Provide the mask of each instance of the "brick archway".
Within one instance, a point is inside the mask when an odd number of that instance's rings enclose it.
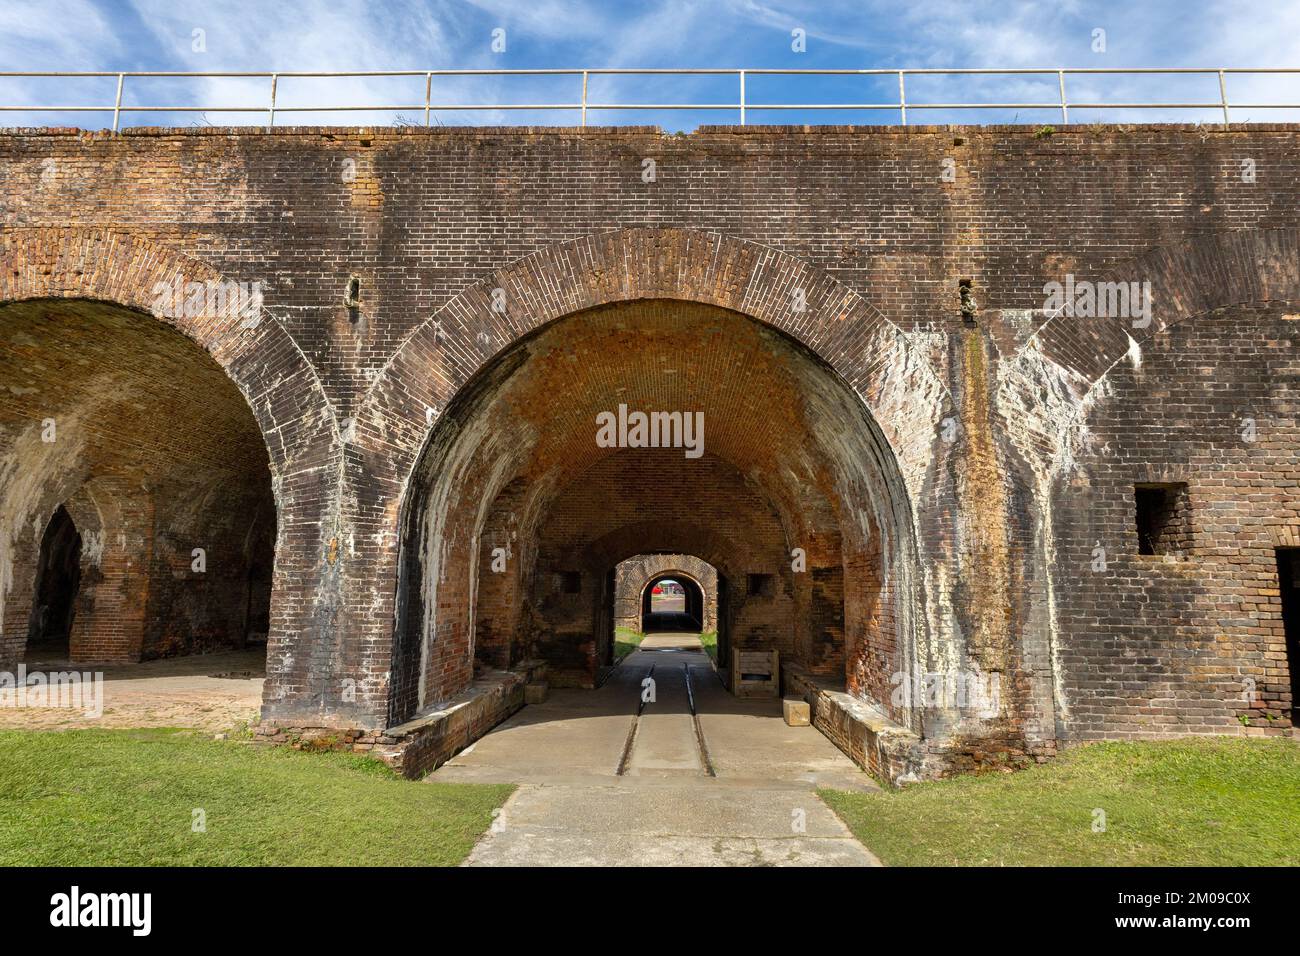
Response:
[[[669,581],[685,584],[686,596],[684,613],[693,618],[697,629],[702,632],[708,629],[703,625],[710,594],[694,575],[680,570],[665,570],[651,575],[642,585],[638,597],[642,612],[642,622],[638,629],[643,631],[646,618],[654,614],[653,607],[653,587]]]
[[[897,326],[826,272],[769,247],[723,235],[682,229],[627,229],[555,244],[510,264],[455,296],[409,335],[375,377],[348,426],[343,501],[356,504],[343,519],[352,557],[366,562],[377,579],[397,582],[404,507],[417,463],[446,407],[478,374],[513,345],[557,320],[599,308],[655,299],[721,307],[775,329],[807,350],[860,401],[888,449],[882,458],[888,477],[904,548],[915,549],[918,524],[927,527],[924,537],[942,551],[950,501],[933,489],[951,480],[939,460],[952,452],[938,437],[944,419],[954,414],[952,396],[927,359]],[[351,624],[361,649],[360,680],[392,696],[394,621],[402,616],[395,590],[366,594],[365,609]],[[904,633],[947,634],[943,599],[931,604],[919,594],[929,584],[908,570],[924,566],[913,559],[897,562]],[[907,659],[921,652],[910,636],[899,652]],[[380,727],[384,716],[374,711],[367,726]]]
[[[110,303],[150,315],[186,335],[214,358],[244,395],[264,434],[274,474],[283,479],[292,473],[296,462],[326,436],[336,447],[339,442],[339,427],[314,369],[285,328],[265,308],[254,322],[230,307],[214,313],[167,315],[156,307],[159,285],[223,284],[232,280],[205,263],[154,241],[112,230],[62,227],[6,228],[0,235],[0,304],[35,299],[83,299]]]
[[[770,247],[724,235],[689,229],[625,229],[549,246],[503,268],[456,296],[410,334],[376,377],[361,404],[355,420],[356,451],[386,479],[404,483],[439,413],[474,373],[520,338],[556,319],[591,308],[642,299],[670,299],[724,307],[781,330],[808,348],[849,384],[862,400],[894,451],[904,480],[912,490],[919,486],[932,460],[935,434],[952,403],[947,387],[903,332],[863,298],[820,269]]]
[[[201,308],[179,307],[162,290],[229,290],[238,284],[205,263],[161,243],[116,230],[67,227],[37,227],[5,230],[0,236],[0,305],[24,309],[46,301],[73,309],[105,309],[123,317],[146,316],[184,336],[208,355],[241,397],[264,445],[281,533],[295,546],[281,549],[275,565],[269,641],[267,700],[286,695],[286,685],[303,686],[302,668],[290,668],[301,634],[313,639],[328,638],[310,618],[321,619],[316,607],[331,597],[313,592],[288,601],[286,591],[317,572],[336,522],[330,502],[318,495],[319,471],[342,454],[338,425],[313,367],[278,320],[266,308],[245,309],[246,303],[212,294]]]
[[[499,660],[545,659],[552,685],[590,686],[601,663],[600,635],[612,633],[612,570],[618,559],[642,552],[688,550],[742,581],[760,583],[734,592],[737,647],[779,641],[784,659],[894,707],[887,690],[892,672],[913,673],[918,619],[914,506],[888,441],[854,388],[800,341],[746,315],[674,297],[620,302],[569,314],[520,341],[461,389],[438,424],[401,508],[401,571],[392,669],[393,724],[403,724],[468,684],[476,661],[480,595],[518,620],[493,619],[489,635],[520,635]],[[692,457],[602,453],[582,425],[615,394],[611,382],[632,381],[628,368],[657,368],[669,358],[674,364],[635,400],[666,408],[705,408],[716,425],[714,451],[689,466]],[[521,572],[482,565],[480,535],[490,525],[501,535],[490,544],[521,549]],[[756,394],[783,411],[772,417],[773,433],[756,432],[750,403]],[[710,363],[722,354],[743,355],[745,374],[709,374]],[[662,497],[668,489],[699,502],[700,511],[678,517]],[[781,455],[825,469],[801,483]],[[583,490],[597,488],[610,507],[591,514]],[[716,554],[721,541],[698,540],[718,535],[741,543]],[[584,354],[589,378],[568,364]],[[535,456],[541,436],[560,443]],[[525,475],[529,498],[510,490]],[[505,408],[521,410],[508,421],[497,420]],[[655,525],[634,536],[650,513]]]
[[[707,599],[708,591],[695,574],[681,569],[677,564],[672,566],[660,569],[646,576],[638,591],[638,597],[643,602],[647,590],[651,588],[653,584],[668,580],[686,579],[692,583]]]
[[[657,554],[634,555],[615,564],[614,618],[617,626],[639,630],[645,594],[652,581],[662,577],[688,578],[700,591],[703,600],[700,624],[704,631],[715,630],[717,623],[718,571],[713,565],[693,554]]]

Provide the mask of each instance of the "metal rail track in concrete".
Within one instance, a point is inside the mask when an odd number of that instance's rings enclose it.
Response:
[[[628,774],[634,767],[638,743],[644,729],[650,733],[646,745],[653,741],[656,750],[648,751],[638,759],[643,763],[649,759],[652,774],[682,772],[686,764],[695,763],[693,758],[683,758],[684,731],[692,737],[698,760],[697,772],[709,777],[717,777],[698,712],[691,663],[681,662],[682,685],[677,685],[672,671],[665,673],[665,696],[656,693],[654,703],[667,705],[665,709],[646,715],[647,698],[645,691],[647,680],[654,680],[657,664],[651,665],[637,685],[638,691],[637,707],[615,772],[620,777]],[[668,764],[652,762],[665,760],[662,750],[667,739],[670,753],[675,753]],[[690,718],[689,729],[673,730],[688,714]],[[658,720],[656,725],[643,724],[647,720]],[[687,705],[683,714],[681,703]]]
[[[616,776],[624,776],[633,748],[642,712],[646,703],[644,692],[637,694],[637,706],[616,771]],[[644,686],[644,679],[653,679],[653,675],[656,665],[652,664],[639,686]]]
[[[716,773],[712,763],[697,710],[694,696],[690,664],[683,663],[688,700],[702,763],[706,774],[711,777],[716,777]]]

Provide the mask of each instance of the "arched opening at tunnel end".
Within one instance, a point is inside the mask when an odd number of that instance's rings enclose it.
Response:
[[[670,572],[655,577],[646,583],[642,591],[641,631],[648,634],[657,631],[692,632],[698,633],[703,630],[703,614],[704,596],[699,584],[686,575]]]
[[[48,523],[39,548],[33,605],[29,629],[27,654],[43,660],[66,658],[69,652],[69,645],[81,575],[82,538],[65,507],[60,504]]]

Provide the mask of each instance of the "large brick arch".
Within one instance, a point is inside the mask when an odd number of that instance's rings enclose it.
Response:
[[[155,288],[161,283],[217,283],[231,279],[207,264],[160,243],[110,228],[34,227],[0,230],[0,304],[43,299],[91,300],[150,315],[183,334],[212,356],[245,398],[266,444],[279,521],[265,700],[308,699],[324,679],[303,662],[319,658],[302,652],[307,644],[328,644],[337,595],[302,584],[317,576],[338,530],[331,496],[319,495],[321,469],[336,473],[342,450],[338,423],[315,370],[286,329],[265,308],[254,322],[231,306],[212,315],[169,317],[156,308]]]
[[[376,377],[356,416],[355,442],[377,473],[404,483],[438,413],[479,368],[524,335],[557,318],[595,307],[634,300],[660,298],[709,304],[730,309],[788,333],[830,366],[860,396],[895,453],[903,477],[914,496],[931,461],[936,430],[952,401],[946,386],[904,333],[859,295],[822,270],[768,246],[719,234],[683,229],[640,229],[619,230],[550,246],[506,266],[460,293],[411,333]]]
[[[412,474],[444,408],[477,373],[519,340],[555,320],[603,306],[652,298],[720,306],[786,333],[810,351],[858,397],[893,455],[885,465],[903,548],[915,550],[918,540],[940,540],[946,519],[940,494],[927,498],[927,484],[946,480],[936,458],[949,452],[937,436],[945,417],[954,414],[950,390],[906,334],[856,293],[824,271],[770,247],[719,234],[682,229],[637,228],[603,233],[549,246],[505,266],[451,299],[409,335],[377,374],[352,419],[346,423],[343,533],[349,542],[348,557],[366,563],[371,581],[389,581],[394,587],[357,593],[349,611],[352,655],[341,673],[355,674],[373,703],[391,693],[401,528]],[[926,585],[907,568],[921,565],[914,556],[899,564],[906,631],[917,636],[940,628],[919,593]],[[381,727],[387,716],[372,707],[353,710],[368,727]],[[909,640],[905,658],[923,652]]]
[[[0,231],[0,303],[43,298],[87,299],[111,303],[151,315],[186,335],[211,355],[243,393],[264,435],[273,472],[278,478],[291,474],[297,461],[325,437],[338,446],[338,426],[315,371],[285,328],[266,309],[255,325],[228,307],[222,314],[198,317],[169,317],[156,310],[154,289],[159,283],[218,282],[231,279],[205,263],[154,241],[114,230],[61,227],[31,227]]]

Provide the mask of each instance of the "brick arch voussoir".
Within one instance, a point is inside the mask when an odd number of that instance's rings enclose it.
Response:
[[[248,317],[229,304],[224,310],[194,316],[173,314],[159,303],[160,287],[191,283],[221,283],[230,279],[210,265],[153,240],[106,228],[33,227],[0,230],[0,303],[37,299],[81,299],[107,302],[150,315],[187,336],[211,355],[245,396],[266,442],[273,474],[283,475],[293,470],[297,461],[324,439],[341,447],[339,428],[315,370],[285,328],[264,309],[258,317]]]
[[[708,595],[708,590],[695,572],[688,571],[678,566],[674,565],[653,570],[637,576],[643,578],[638,588],[638,594],[643,597],[646,589],[655,581],[678,577],[686,578],[696,586],[707,599]]]
[[[933,452],[933,438],[952,397],[928,360],[913,347],[903,332],[852,290],[818,268],[770,247],[728,236],[685,229],[638,228],[593,235],[547,247],[507,265],[461,292],[411,333],[372,384],[356,417],[355,436],[373,466],[405,481],[439,413],[467,380],[485,364],[526,334],[564,316],[600,306],[643,299],[666,298],[712,305],[739,312],[788,333],[815,353],[857,391],[894,450],[908,484],[922,479]]]
[[[58,507],[63,506],[83,540],[83,552],[86,544],[85,539],[90,535],[103,536],[116,528],[120,509],[111,494],[103,489],[92,479],[65,500],[57,503],[43,517],[43,528],[48,525]]]

